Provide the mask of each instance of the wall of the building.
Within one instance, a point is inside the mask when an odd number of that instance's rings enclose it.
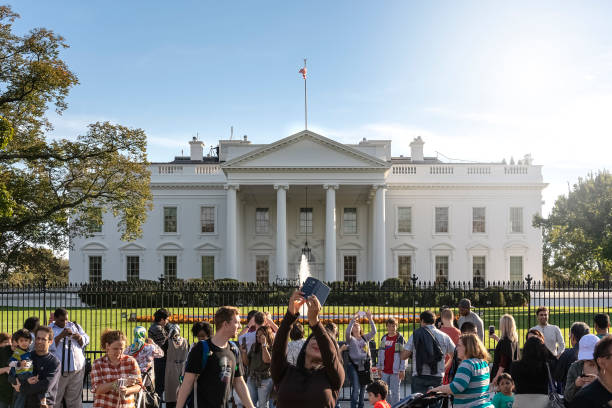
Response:
[[[484,255],[486,259],[486,279],[491,280],[509,280],[509,255],[521,255],[524,260],[524,272],[540,280],[542,275],[541,232],[531,226],[532,216],[541,210],[541,193],[539,189],[473,190],[448,188],[411,190],[388,189],[386,197],[386,277],[397,277],[397,255],[413,255],[413,271],[422,280],[430,281],[435,277],[434,258],[436,254],[450,256],[449,279],[453,281],[472,280],[471,259],[472,255]],[[197,278],[201,276],[201,255],[215,255],[215,275],[222,278],[226,262],[223,249],[226,244],[225,227],[227,214],[224,189],[195,190],[154,190],[154,207],[143,227],[143,238],[133,243],[122,242],[113,217],[107,212],[102,233],[86,239],[80,238],[73,240],[73,248],[70,252],[70,277],[72,282],[88,281],[88,255],[103,255],[103,278],[110,280],[126,280],[126,256],[133,255],[141,256],[140,279],[156,279],[163,274],[163,255],[178,255],[178,278]],[[274,194],[253,203],[248,195],[238,191],[237,251],[240,280],[255,281],[255,258],[256,254],[269,255],[271,281],[276,277],[275,252],[276,204]],[[355,198],[338,191],[336,197],[337,243],[337,279],[343,278],[343,255],[358,255],[358,280],[371,280],[372,223],[371,204],[355,204]],[[288,263],[297,263],[306,236],[298,234],[299,208],[305,204],[288,193],[287,210]],[[314,208],[313,221],[313,234],[308,237],[309,243],[322,274],[325,249],[325,200],[308,203]],[[412,206],[413,234],[396,234],[396,210],[397,206]],[[213,205],[216,209],[216,232],[212,234],[200,234],[200,208],[204,205]],[[434,210],[436,206],[450,206],[450,230],[448,234],[434,234]],[[357,207],[358,219],[358,234],[345,236],[342,231],[342,211],[343,207]],[[176,206],[178,210],[178,232],[174,234],[163,234],[163,206]],[[268,207],[270,211],[270,234],[255,235],[255,207]],[[486,207],[486,234],[471,234],[472,207]],[[523,207],[524,234],[509,233],[509,207]]]

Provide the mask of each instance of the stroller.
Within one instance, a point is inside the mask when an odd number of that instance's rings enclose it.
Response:
[[[439,393],[429,393],[427,394],[415,393],[401,400],[392,406],[392,408],[423,408],[432,406],[442,401],[441,408],[447,408],[451,407],[451,400],[452,396],[447,394]]]
[[[142,387],[136,397],[136,408],[157,408],[161,407],[161,402],[158,395],[155,392],[154,380],[151,377],[152,368],[142,375]]]

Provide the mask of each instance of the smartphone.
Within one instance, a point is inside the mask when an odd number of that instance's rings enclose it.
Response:
[[[326,285],[318,279],[312,277],[308,277],[305,281],[303,285],[301,291],[303,292],[305,299],[312,295],[316,296],[322,306],[324,305],[328,296],[330,292],[330,287]]]
[[[243,335],[242,340],[242,346],[246,348],[246,339]]]
[[[496,326],[492,325],[490,326],[489,327],[489,335],[491,335],[495,334],[495,327]]]
[[[361,318],[365,317],[366,313],[365,311],[359,311],[358,314],[359,317]]]

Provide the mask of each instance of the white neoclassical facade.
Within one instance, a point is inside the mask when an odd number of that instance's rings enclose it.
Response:
[[[204,279],[234,278],[243,281],[271,281],[296,278],[303,249],[307,243],[312,255],[310,262],[311,275],[327,281],[382,281],[388,278],[408,279],[414,274],[422,281],[517,281],[529,274],[536,279],[542,279],[542,249],[541,230],[532,227],[532,215],[541,213],[543,184],[541,166],[533,165],[529,156],[518,163],[444,163],[437,159],[423,156],[423,141],[417,137],[411,144],[411,157],[391,157],[391,142],[387,140],[364,140],[356,144],[343,144],[309,131],[303,131],[270,144],[253,144],[247,140],[220,140],[216,156],[203,156],[204,144],[197,140],[190,141],[191,155],[166,163],[151,163],[151,184],[154,206],[143,227],[143,238],[133,242],[121,242],[113,214],[105,213],[104,222],[90,238],[74,238],[70,252],[70,281],[75,282],[165,278]]]

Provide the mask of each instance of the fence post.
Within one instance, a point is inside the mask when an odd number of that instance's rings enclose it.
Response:
[[[161,308],[164,308],[165,288],[164,283],[166,279],[165,278],[162,274],[158,279],[160,283],[161,301]]]
[[[41,319],[42,323],[41,325],[45,325],[46,326],[48,324],[47,319],[47,307],[46,303],[47,285],[48,280],[46,275],[43,275],[42,279],[41,280],[41,288],[43,295],[43,318]]]
[[[412,301],[413,311],[412,328],[414,332],[414,330],[416,323],[416,283],[418,279],[417,275],[413,274],[411,278],[412,284]],[[410,318],[408,315],[408,322],[410,322]]]
[[[533,279],[533,278],[529,273],[525,279],[526,283],[527,281],[528,302],[528,329],[531,328],[531,283]]]

